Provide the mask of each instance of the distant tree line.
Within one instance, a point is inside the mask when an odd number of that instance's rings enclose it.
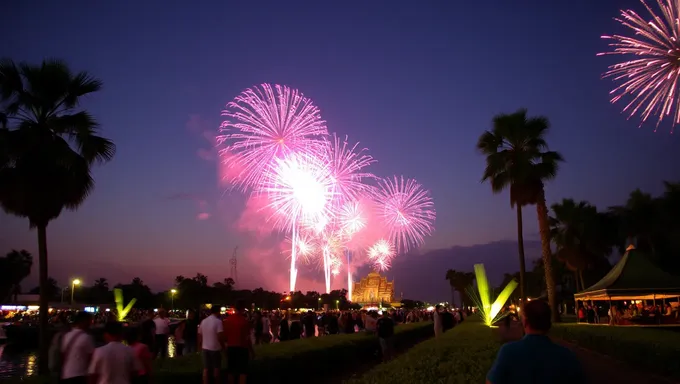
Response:
[[[232,306],[240,299],[257,308],[269,309],[324,308],[325,304],[331,309],[347,310],[360,308],[357,304],[347,301],[347,289],[334,290],[327,294],[314,291],[287,293],[269,291],[259,288],[251,290],[234,288],[234,280],[229,277],[209,285],[207,275],[197,273],[195,277],[189,278],[180,275],[176,277],[171,289],[160,292],[153,292],[140,277],[133,278],[131,282],[126,284],[120,283],[112,286],[106,278],[98,278],[89,285],[83,282],[73,290],[74,301],[79,304],[110,305],[114,303],[113,288],[121,289],[126,299],[137,298],[135,308],[145,309],[158,308],[198,308],[205,304]],[[12,251],[6,256],[0,259],[0,294],[5,299],[2,303],[12,303],[21,291],[20,281],[30,274],[32,257],[27,251]],[[70,302],[72,285],[60,286],[56,280],[50,277],[47,282],[46,293],[50,302]],[[403,299],[403,308],[421,308],[426,305],[423,301]],[[30,294],[40,294],[40,287],[36,287],[26,292]]]

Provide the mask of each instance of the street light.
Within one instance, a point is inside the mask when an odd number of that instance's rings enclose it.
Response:
[[[336,300],[336,310],[339,310],[339,300]]]
[[[318,300],[317,309],[320,309],[321,299],[321,297],[319,297]]]
[[[174,296],[177,292],[177,290],[176,289],[172,289],[170,290],[171,296],[171,309],[174,310]]]
[[[71,298],[71,305],[75,304],[74,303],[74,294],[75,286],[80,285],[81,281],[79,279],[75,279],[72,281]]]

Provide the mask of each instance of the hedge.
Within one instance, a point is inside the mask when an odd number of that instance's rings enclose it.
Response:
[[[643,327],[620,327],[579,324],[556,324],[551,331],[551,336],[576,344],[581,347],[606,355],[623,362],[633,364],[642,370],[669,377],[680,379],[680,363],[677,352],[680,345],[680,333],[675,329],[658,329]]]
[[[423,342],[391,361],[378,366],[359,377],[353,378],[347,383],[360,384],[376,384],[399,383],[419,384],[446,383],[483,383],[499,349],[497,330],[490,328],[482,323],[471,318],[453,329],[445,333],[441,337]]]
[[[255,358],[250,364],[249,383],[291,382],[302,383],[316,381],[314,377],[321,378],[338,376],[373,358],[378,346],[377,336],[362,332],[349,335],[337,335],[296,340],[270,344],[259,345],[255,347]],[[202,383],[202,363],[200,353],[165,360],[161,365],[161,361],[155,361],[154,382],[163,384],[186,383]],[[433,326],[430,321],[395,326],[395,342],[399,345],[413,344],[433,336]],[[11,381],[32,384],[41,384],[47,382],[42,377],[29,377],[24,380]]]

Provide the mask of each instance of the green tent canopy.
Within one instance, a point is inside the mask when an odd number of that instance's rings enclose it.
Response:
[[[647,257],[630,245],[622,258],[600,281],[588,288],[574,295],[575,300],[581,301],[592,300],[648,300],[680,297],[680,278],[666,272],[647,259]]]

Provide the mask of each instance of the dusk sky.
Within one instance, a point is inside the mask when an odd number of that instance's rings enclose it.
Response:
[[[678,180],[679,140],[665,124],[655,133],[653,123],[638,129],[638,120],[620,114],[623,104],[609,104],[611,81],[599,77],[618,57],[595,57],[608,47],[600,35],[626,32],[613,20],[623,6],[645,12],[639,0],[503,1],[203,1],[199,2],[121,1],[114,2],[10,0],[2,6],[6,16],[0,26],[0,55],[36,64],[46,57],[64,58],[74,70],[87,70],[104,81],[104,90],[88,97],[83,105],[100,120],[103,135],[116,142],[118,150],[113,162],[95,169],[96,191],[77,212],[66,212],[48,227],[50,274],[62,283],[72,277],[128,281],[138,275],[155,290],[168,289],[176,275],[206,274],[211,282],[228,277],[232,249],[239,245],[239,284],[244,288],[287,289],[287,263],[275,243],[243,229],[244,196],[227,192],[219,183],[213,142],[225,104],[246,88],[266,82],[297,88],[316,103],[331,131],[362,143],[378,161],[371,170],[379,176],[402,175],[415,178],[430,190],[437,209],[436,232],[426,242],[423,251],[456,246],[450,257],[413,256],[396,261],[389,275],[397,277],[396,289],[407,297],[435,300],[450,297],[443,273],[449,268],[472,270],[472,263],[483,260],[495,274],[517,271],[515,212],[510,208],[508,194],[493,195],[488,184],[479,183],[486,162],[474,147],[494,115],[527,107],[530,115],[546,115],[553,126],[548,137],[551,149],[561,152],[566,160],[557,179],[546,186],[549,205],[566,197],[587,200],[601,208],[623,203],[631,190],[639,188],[657,195],[663,190],[662,180]],[[28,221],[0,213],[0,252],[24,248],[35,254],[34,274],[24,285],[27,290],[37,283],[37,233],[28,229]],[[534,206],[525,208],[525,232],[528,240],[538,240]],[[306,271],[298,286],[322,290],[322,271]],[[538,246],[528,244],[529,256],[538,256]],[[425,289],[420,284],[426,280],[436,281]]]

